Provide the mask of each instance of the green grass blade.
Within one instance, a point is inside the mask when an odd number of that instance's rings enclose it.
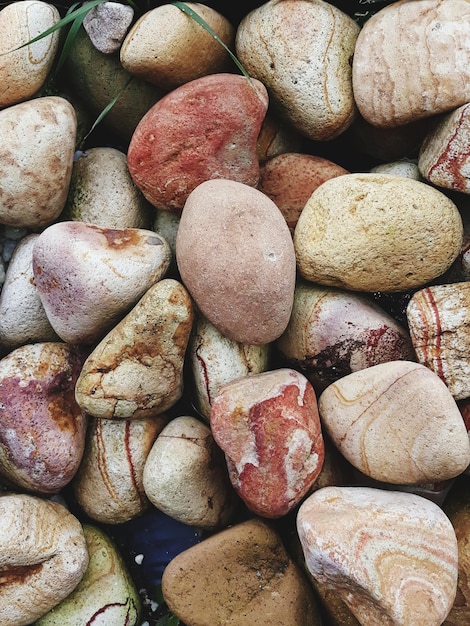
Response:
[[[183,2],[177,1],[171,3],[194,20],[197,23],[202,27],[227,51],[231,58],[246,78],[251,81],[251,78],[243,66],[237,58],[215,32],[207,23],[207,22],[192,9]]]
[[[82,25],[85,15],[75,18],[68,32],[60,53],[58,60],[53,73],[54,77],[57,75],[65,62],[69,54],[79,30]]]

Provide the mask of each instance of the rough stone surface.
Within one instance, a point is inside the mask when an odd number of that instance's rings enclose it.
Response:
[[[418,495],[360,487],[327,487],[312,494],[300,507],[297,517],[297,527],[308,570],[319,584],[337,593],[344,601],[361,624],[369,626],[399,626],[415,624],[422,626],[440,626],[451,609],[457,589],[457,540],[451,522],[437,505]]]
[[[397,126],[451,110],[470,100],[470,69],[468,52],[470,21],[470,9],[467,0],[425,0],[421,2],[399,2],[385,7],[367,20],[358,36],[353,60],[352,73],[354,97],[361,114],[370,123],[380,127]]]
[[[470,462],[470,446],[466,428],[458,407],[449,390],[439,377],[424,365],[406,361],[394,361],[373,366],[345,376],[325,389],[318,400],[319,412],[323,426],[343,455],[364,474],[376,480],[394,484],[410,484],[429,483],[451,479],[463,472]]]
[[[322,469],[324,457],[324,447],[315,394],[308,380],[297,371],[285,368],[238,379],[224,385],[213,401],[210,417],[210,423],[215,441],[225,453],[232,485],[250,510],[259,515],[269,518],[277,518],[285,515],[297,505],[309,490]]]
[[[107,54],[111,54],[118,51],[123,41],[132,22],[134,14],[134,10],[130,5],[114,2],[105,2],[97,6],[94,6],[86,15],[83,21],[83,26],[95,48],[100,52]]]
[[[162,576],[162,589],[164,597],[170,608],[184,623],[202,626],[212,626],[217,623],[233,626],[244,626],[255,623],[260,626],[320,626],[321,622],[312,590],[303,573],[288,555],[277,532],[262,520],[252,519],[219,532],[176,556],[167,566]]]
[[[83,410],[96,417],[122,419],[154,416],[167,410],[181,398],[183,387],[183,372],[184,358],[194,318],[193,304],[188,293],[181,283],[173,279],[163,279],[151,287],[122,321],[113,328],[94,349],[85,362],[76,385],[76,400]]]
[[[117,323],[154,283],[163,278],[169,266],[171,255],[169,247],[165,240],[154,232],[143,229],[108,229],[81,222],[68,221],[55,223],[42,231],[35,243],[33,251],[33,269],[35,283],[48,318],[57,335],[63,340],[70,343],[93,343],[100,339]]]
[[[351,62],[357,37],[360,29],[354,20],[333,5],[321,0],[296,1],[270,0],[249,13],[240,23],[236,36],[236,51],[239,59],[249,74],[259,80],[267,87],[274,109],[299,132],[310,139],[319,141],[332,139],[342,133],[352,123],[355,113],[351,77]]]
[[[257,153],[257,140],[268,105],[268,98],[265,87],[259,81],[228,73],[220,73],[193,80],[172,91],[161,99],[140,121],[132,137],[128,151],[128,167],[134,182],[151,204],[160,209],[181,213],[189,193],[205,180],[225,178],[255,187],[259,179],[259,165]]]
[[[228,180],[211,180],[201,184],[192,192],[186,203],[181,217],[176,240],[176,258],[181,277],[203,315],[223,334],[235,341],[250,344],[266,344],[276,339],[285,330],[291,313],[295,286],[295,255],[291,235],[282,214],[273,202],[261,192],[241,183]]]
[[[349,174],[326,181],[312,194],[300,216],[293,236],[299,272],[306,280],[340,288],[370,292],[399,292],[422,286],[445,272],[459,255],[463,238],[463,224],[457,206],[443,193],[424,183],[400,176],[372,173]]]

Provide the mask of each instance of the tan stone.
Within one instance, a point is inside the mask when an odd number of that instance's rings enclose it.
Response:
[[[341,288],[369,292],[379,291],[390,292],[404,291],[421,286],[444,273],[459,255],[463,238],[463,223],[457,207],[447,196],[427,184],[400,176],[372,173],[356,173],[330,179],[313,192],[300,216],[294,235],[294,242],[299,272],[307,280]]]
[[[220,623],[229,626],[246,626],[251,623],[260,626],[319,626],[321,622],[312,590],[304,575],[286,552],[279,535],[265,522],[255,518],[219,532],[176,556],[167,566],[162,577],[162,589],[164,597],[170,608],[182,621],[191,626],[213,626]]]
[[[424,365],[406,361],[393,361],[373,366],[345,376],[325,389],[319,399],[319,412],[323,426],[344,456],[360,471],[376,480],[397,484],[415,484],[442,481],[458,476],[470,464],[470,445],[466,428],[458,407],[449,390],[439,377]]]

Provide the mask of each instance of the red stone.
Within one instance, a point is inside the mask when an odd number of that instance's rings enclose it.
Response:
[[[311,487],[322,469],[324,458],[324,445],[318,413],[316,397],[312,386],[304,376],[295,370],[284,368],[260,374],[244,377],[226,384],[213,400],[210,421],[214,439],[225,453],[231,481],[238,494],[253,513],[269,518],[277,518],[285,515],[300,502]]]

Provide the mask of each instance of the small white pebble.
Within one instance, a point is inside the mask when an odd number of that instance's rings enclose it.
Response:
[[[139,554],[135,556],[135,562],[139,565],[141,565],[144,559],[144,555],[143,554]]]

